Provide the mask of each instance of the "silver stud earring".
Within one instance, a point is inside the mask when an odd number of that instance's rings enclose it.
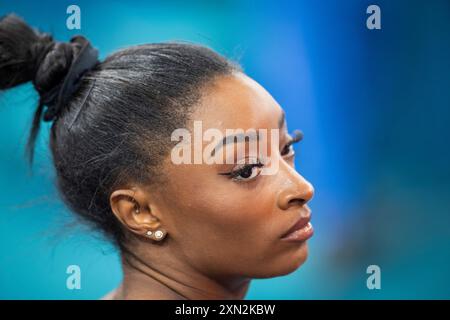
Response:
[[[165,237],[166,233],[160,230],[155,230],[157,231],[153,232],[150,230],[149,229],[146,233],[146,235],[149,237],[151,237],[155,240],[159,241],[163,239]]]
[[[157,238],[158,240],[162,238],[164,235],[164,234],[161,230],[157,230],[155,233],[156,240]]]

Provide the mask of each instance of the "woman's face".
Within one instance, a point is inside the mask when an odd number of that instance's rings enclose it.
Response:
[[[306,204],[313,196],[313,186],[294,169],[293,147],[285,147],[292,137],[288,134],[282,109],[269,93],[257,83],[242,73],[219,78],[209,87],[200,104],[191,115],[187,129],[192,132],[192,145],[194,144],[193,121],[201,121],[203,132],[211,128],[219,129],[226,136],[226,129],[266,129],[270,138],[270,129],[280,129],[277,150],[267,140],[267,150],[271,162],[278,161],[278,169],[274,174],[261,175],[261,168],[251,166],[236,176],[236,170],[243,168],[242,162],[248,161],[249,149],[239,158],[236,151],[240,143],[226,143],[222,148],[225,155],[234,150],[233,163],[215,164],[174,164],[170,157],[166,161],[164,171],[167,181],[153,204],[161,214],[161,223],[168,234],[168,245],[192,266],[210,275],[231,276],[239,276],[251,278],[260,278],[284,275],[297,269],[306,260],[308,251],[306,240],[313,234],[307,227],[297,234],[302,239],[295,241],[287,241],[281,237],[301,219],[299,225],[303,228],[309,219],[310,211]],[[203,141],[202,145],[204,149],[212,141]],[[234,171],[234,176],[224,174]],[[241,146],[249,143],[240,141]]]

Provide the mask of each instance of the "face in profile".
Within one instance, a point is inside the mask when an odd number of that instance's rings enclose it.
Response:
[[[161,168],[167,180],[157,188],[150,188],[142,193],[143,201],[149,204],[152,214],[157,216],[161,227],[167,232],[167,237],[160,243],[165,250],[158,251],[158,255],[172,255],[171,259],[216,278],[263,278],[284,275],[294,271],[306,260],[308,253],[307,239],[313,234],[309,221],[311,213],[307,203],[313,196],[313,186],[294,169],[294,153],[283,110],[266,90],[246,75],[239,73],[229,76],[220,77],[206,87],[202,100],[189,117],[188,128],[193,129],[193,121],[202,121],[203,130],[215,128],[223,132],[230,128],[279,130],[278,150],[271,150],[272,145],[267,146],[271,161],[279,161],[276,174],[260,175],[262,168],[257,165],[245,164],[246,152],[239,160],[237,151],[233,163],[211,164],[176,164],[168,157]],[[222,146],[225,152],[237,148],[237,143],[227,143]],[[144,231],[136,228],[138,233]],[[208,142],[203,142],[204,148]]]

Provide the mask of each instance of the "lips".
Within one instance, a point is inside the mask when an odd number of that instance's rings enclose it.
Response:
[[[292,227],[288,229],[288,231],[284,233],[281,237],[282,240],[293,241],[304,241],[311,237],[314,231],[311,222],[310,224],[311,216],[310,210],[306,212],[303,212],[301,216]]]

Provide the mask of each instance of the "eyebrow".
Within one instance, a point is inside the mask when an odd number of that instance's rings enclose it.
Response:
[[[214,156],[217,151],[218,151],[227,144],[229,143],[246,142],[255,140],[259,141],[259,134],[253,135],[248,135],[244,133],[240,133],[238,134],[230,135],[223,138],[221,142],[218,143],[211,153],[211,156]],[[279,118],[278,123],[278,128],[280,129],[284,126],[285,120],[285,113],[283,109],[282,112]]]
[[[258,132],[255,136],[255,134],[249,135],[245,133],[237,133],[239,134],[235,134],[224,137],[221,142],[219,142],[213,150],[212,149],[211,156],[212,156],[224,146],[229,143],[246,142],[255,140],[259,141],[259,136]]]

